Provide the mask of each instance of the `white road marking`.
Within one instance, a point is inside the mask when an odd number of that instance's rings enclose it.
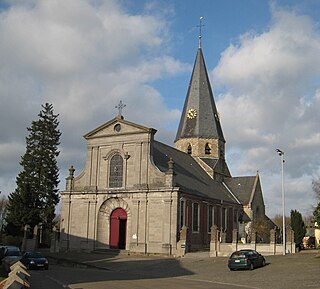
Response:
[[[252,287],[247,285],[243,285],[230,283],[221,282],[208,280],[192,278],[184,277],[174,277],[177,279],[181,279],[190,281],[201,282],[216,284],[231,286],[243,288],[252,289],[261,289],[257,287]]]
[[[45,275],[47,278],[53,281],[64,288],[70,288],[68,285],[64,284],[57,279],[52,277],[48,275]]]
[[[106,261],[114,259],[112,258],[105,258],[105,259],[92,260],[86,261],[81,262],[83,263],[92,263]]]

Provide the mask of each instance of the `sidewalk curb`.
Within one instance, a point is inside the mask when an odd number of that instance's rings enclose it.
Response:
[[[55,262],[60,265],[64,265],[79,268],[91,268],[110,271],[113,271],[108,268],[86,263],[79,261],[71,260],[66,258],[62,258],[57,256],[47,255],[45,255],[46,258],[50,260],[54,260],[53,263]]]

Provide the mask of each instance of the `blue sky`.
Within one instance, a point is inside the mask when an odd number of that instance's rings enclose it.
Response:
[[[281,213],[280,159],[274,150],[279,147],[285,151],[286,160],[285,167],[286,209],[287,214],[294,208],[306,215],[310,215],[315,201],[311,186],[312,180],[320,177],[319,160],[320,134],[319,130],[320,88],[320,36],[319,23],[320,0],[292,1],[237,0],[201,1],[135,1],[131,0],[115,1],[92,0],[12,1],[5,0],[0,5],[0,89],[1,106],[0,111],[0,189],[4,195],[14,190],[16,177],[21,168],[19,164],[20,156],[24,154],[26,129],[37,116],[43,103],[50,102],[60,116],[61,141],[59,163],[61,175],[61,189],[64,189],[64,179],[71,164],[76,167],[76,174],[81,172],[85,161],[86,146],[83,135],[114,117],[117,113],[115,106],[121,100],[127,105],[123,113],[126,119],[158,130],[155,138],[171,145],[174,139],[187,90],[198,45],[199,17],[203,16],[202,45],[205,59],[227,143],[226,158],[233,176],[255,175],[256,171],[260,173],[267,213],[271,216]]]

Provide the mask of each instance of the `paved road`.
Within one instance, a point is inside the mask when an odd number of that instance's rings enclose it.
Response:
[[[161,278],[155,278],[151,276],[128,273],[107,271],[94,269],[64,268],[55,266],[49,271],[40,271],[34,272],[31,280],[32,284],[31,288],[40,289],[46,288],[51,289],[71,288],[74,289],[103,289],[110,288],[114,289],[143,288],[147,289],[152,288],[166,289],[171,288],[179,289],[192,288],[206,289],[207,288],[220,288],[222,289],[233,288],[237,289],[242,288],[258,288],[245,285],[235,284],[230,283],[199,279],[186,276]]]
[[[191,257],[179,259],[163,258],[138,258],[124,257],[106,258],[102,255],[93,256],[87,263],[102,267],[105,269],[67,267],[60,264],[52,265],[48,271],[32,271],[31,288],[38,289],[59,289],[63,288],[82,289],[101,289],[110,288],[115,289],[126,288],[172,288],[177,289],[200,288],[237,289],[242,288],[271,289],[320,288],[320,258],[316,258],[316,253],[301,253],[293,255],[266,257],[268,266],[250,271],[242,271],[230,272],[226,266],[227,258],[211,258]]]

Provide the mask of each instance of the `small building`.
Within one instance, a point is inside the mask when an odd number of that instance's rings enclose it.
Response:
[[[232,242],[232,229],[239,229],[241,223],[254,221],[256,217],[265,217],[265,209],[259,174],[247,177],[232,177],[225,159],[225,141],[219,116],[213,96],[200,44],[198,49],[188,90],[175,140],[175,148],[154,139],[157,130],[123,119],[120,102],[119,115],[83,136],[87,141],[87,158],[85,167],[79,175],[74,176],[74,168],[71,167],[65,190],[61,192],[62,203],[61,210],[61,229],[60,248],[66,250],[75,250],[84,249],[89,250],[113,248],[148,254],[155,253],[175,255],[183,226],[187,229],[187,243],[189,250],[209,248],[211,228],[215,224],[228,241]]]
[[[316,221],[314,224],[314,232],[315,242],[315,246],[316,248],[320,248],[320,227],[318,223]]]

